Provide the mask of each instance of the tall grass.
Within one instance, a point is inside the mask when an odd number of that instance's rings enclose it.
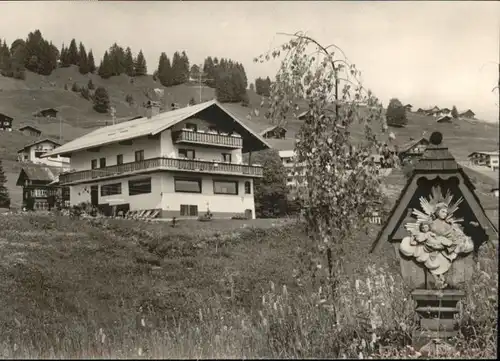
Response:
[[[0,235],[2,243],[0,274],[1,279],[0,312],[0,357],[7,358],[296,358],[383,358],[397,357],[416,358],[421,355],[410,346],[414,322],[414,304],[396,269],[367,255],[361,257],[355,247],[360,264],[343,277],[339,298],[332,304],[326,300],[324,288],[311,290],[294,282],[293,271],[297,264],[296,248],[306,239],[300,225],[265,229],[249,227],[225,231],[199,230],[197,235],[157,226],[129,223],[74,221],[44,217],[13,217],[7,217]],[[457,353],[443,356],[494,358],[496,354],[497,324],[498,257],[496,248],[488,243],[479,252],[479,265],[473,280],[466,288],[467,295],[459,315],[460,335],[455,341]],[[153,267],[162,267],[155,275]]]

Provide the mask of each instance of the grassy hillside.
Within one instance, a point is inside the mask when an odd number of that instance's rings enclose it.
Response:
[[[17,156],[17,151],[33,139],[16,131],[21,124],[31,124],[41,129],[45,136],[57,139],[61,136],[63,142],[71,140],[111,121],[110,114],[99,114],[93,110],[91,101],[86,100],[79,94],[71,91],[72,84],[76,82],[80,86],[85,86],[90,78],[95,86],[103,86],[107,88],[112,104],[116,109],[116,116],[118,120],[144,114],[143,102],[147,101],[146,92],[150,93],[156,88],[165,89],[163,102],[166,108],[173,102],[186,105],[192,97],[199,103],[200,90],[197,85],[187,84],[166,88],[149,76],[131,78],[124,74],[108,79],[102,79],[96,74],[81,75],[75,66],[56,69],[50,76],[43,76],[27,71],[25,81],[0,76],[0,113],[4,113],[14,118],[14,131],[10,133],[0,132],[0,158],[5,160],[5,170],[8,174],[9,188],[13,197],[13,205],[20,203],[20,191],[13,186],[18,174],[18,165],[14,162]],[[492,124],[459,120],[452,124],[437,124],[435,118],[409,113],[409,122],[406,127],[389,129],[396,134],[396,143],[406,143],[412,138],[416,139],[426,132],[428,136],[432,131],[441,131],[444,136],[444,141],[458,161],[464,161],[469,153],[476,150],[489,150],[498,149],[499,131],[498,124]],[[245,107],[238,103],[225,105],[229,111],[251,127],[260,130],[271,124],[265,117],[266,107],[260,108],[261,97],[249,89],[249,106]],[[272,143],[280,149],[293,148],[295,135],[301,127],[301,121],[289,118],[287,128],[287,140]],[[54,107],[60,110],[59,119],[49,119],[33,118],[32,113],[41,109]],[[214,88],[202,87],[202,102],[215,98]],[[352,133],[354,137],[360,137],[362,133],[360,125],[354,125]],[[129,93],[134,98],[135,104],[129,105],[125,99]],[[63,89],[66,84],[69,90]],[[382,135],[386,140],[388,135]]]
[[[182,222],[175,229],[166,225],[114,220],[72,221],[63,217],[2,215],[0,233],[0,341],[3,358],[104,358],[150,357],[155,358],[331,358],[369,356],[377,358],[418,356],[407,346],[413,327],[413,303],[404,300],[409,296],[399,278],[399,266],[388,243],[376,255],[368,252],[378,228],[374,226],[348,241],[340,296],[335,303],[340,315],[334,317],[331,303],[322,301],[323,295],[305,286],[307,274],[301,275],[297,270],[308,267],[301,255],[307,250],[307,238],[301,225],[271,220],[243,221]],[[493,357],[496,353],[497,288],[498,260],[494,247],[486,244],[480,252],[481,271],[467,287],[466,305],[459,316],[462,334],[458,346],[460,357]],[[369,346],[374,333],[378,338]]]

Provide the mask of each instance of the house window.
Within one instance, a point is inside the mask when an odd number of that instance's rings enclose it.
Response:
[[[144,159],[144,150],[140,150],[135,152],[135,161],[138,162],[143,161]]]
[[[91,169],[96,169],[97,167],[97,159],[93,159],[92,161],[91,159]]]
[[[182,157],[190,159],[194,159],[195,157],[195,150],[191,149],[179,149],[179,156]]]
[[[214,180],[213,183],[214,190],[214,194],[226,194],[237,195],[238,193],[238,182],[236,181],[218,181]]]
[[[193,123],[186,123],[185,127],[186,129],[190,129],[194,131],[197,131],[197,125]]]
[[[119,165],[123,164],[123,156],[124,155],[120,154],[118,155],[117,156],[117,165]]]
[[[201,193],[202,191],[201,179],[191,178],[176,178],[178,177],[174,178],[174,186],[175,192]]]
[[[122,183],[116,183],[112,184],[106,184],[101,186],[101,196],[107,196],[114,195],[118,195],[122,193],[121,184]]]
[[[36,152],[35,153],[35,157],[38,158],[39,158],[46,152],[40,151]]]
[[[100,158],[99,161],[99,167],[102,168],[106,167],[106,158]]]
[[[231,154],[229,153],[222,153],[223,161],[224,162],[231,163]]]
[[[129,194],[130,196],[134,195],[145,194],[151,193],[151,178],[144,178],[142,179],[132,180],[128,182],[129,190]]]
[[[198,216],[198,206],[196,205],[185,205],[181,204],[180,209],[180,215],[183,216]]]
[[[250,181],[246,181],[244,184],[245,190],[245,194],[251,194],[251,183]]]
[[[217,129],[217,127],[215,126],[209,126],[208,129],[210,132],[218,132]]]

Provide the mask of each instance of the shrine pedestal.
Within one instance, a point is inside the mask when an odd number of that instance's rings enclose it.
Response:
[[[457,304],[465,295],[464,291],[456,290],[440,290],[419,289],[412,291],[412,297],[417,303],[416,311],[419,322],[419,329],[413,333],[413,344],[419,349],[432,343],[438,344],[457,336],[457,323],[454,316],[459,312]]]

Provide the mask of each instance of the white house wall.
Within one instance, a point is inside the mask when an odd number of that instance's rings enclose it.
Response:
[[[167,172],[147,174],[97,182],[90,184],[80,184],[70,186],[70,195],[71,205],[76,205],[82,202],[91,202],[90,185],[98,185],[98,204],[129,204],[131,210],[156,209],[163,209],[165,218],[180,217],[180,205],[197,205],[199,216],[207,212],[207,205],[212,213],[220,218],[229,217],[238,214],[244,214],[247,209],[252,210],[252,218],[255,218],[255,209],[252,179],[233,177],[205,175],[201,176],[202,180],[202,193],[195,193],[175,192],[174,183],[174,174]],[[129,196],[128,180],[151,177],[151,193]],[[213,194],[213,178],[229,181],[238,181],[238,195]],[[101,185],[121,183],[121,194],[108,196],[101,196]],[[251,184],[251,194],[245,194],[245,185],[247,181]],[[178,176],[187,176],[182,174]]]

